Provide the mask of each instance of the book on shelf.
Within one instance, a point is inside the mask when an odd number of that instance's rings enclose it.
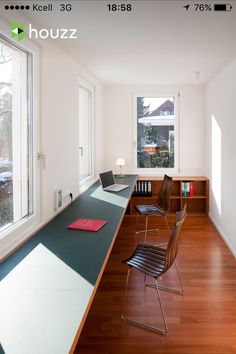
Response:
[[[186,197],[190,197],[194,196],[194,182],[192,181],[190,182],[182,182],[182,196]]]
[[[187,182],[182,182],[182,196],[187,197]]]
[[[190,183],[190,192],[189,196],[192,197],[194,196],[194,183],[192,180]]]
[[[132,195],[135,196],[151,196],[152,194],[152,188],[151,181],[144,181],[140,180],[142,181],[137,181]]]

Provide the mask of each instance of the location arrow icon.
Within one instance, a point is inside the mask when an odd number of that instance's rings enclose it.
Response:
[[[188,10],[190,5],[188,5],[190,4],[186,5],[182,8],[185,8],[187,12]]]

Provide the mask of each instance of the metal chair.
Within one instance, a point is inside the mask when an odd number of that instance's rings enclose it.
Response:
[[[178,251],[179,241],[179,235],[181,227],[186,217],[186,204],[182,210],[176,213],[176,221],[171,233],[167,247],[168,248],[164,248],[144,243],[138,244],[133,254],[127,259],[122,262],[129,266],[126,281],[126,285],[124,298],[121,319],[130,323],[162,334],[166,334],[168,330],[160,296],[159,289],[161,289],[183,295],[183,289],[179,275],[178,268],[176,267],[177,274],[180,286],[180,290],[164,286],[158,284],[158,280],[165,274],[175,261]],[[125,316],[124,314],[129,278],[132,267],[145,274],[144,275],[144,285],[156,289],[159,303],[164,326],[164,328],[159,328],[143,322],[140,322]],[[146,283],[146,277],[147,275],[154,278],[155,280],[154,284]]]
[[[150,231],[157,230],[159,229],[148,229],[148,220],[149,216],[163,216],[165,219],[168,231],[170,231],[169,224],[167,219],[167,215],[169,210],[170,204],[170,198],[172,183],[172,177],[165,175],[164,174],[164,178],[159,191],[158,196],[157,203],[153,205],[136,205],[135,208],[139,215],[145,215],[146,219],[145,220],[145,230],[139,231],[136,232],[136,234],[141,232],[145,232],[145,242],[146,244],[147,236],[147,232]]]

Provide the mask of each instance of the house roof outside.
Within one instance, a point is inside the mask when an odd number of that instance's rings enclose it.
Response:
[[[156,109],[149,115],[146,117],[155,116],[159,116],[163,115],[162,112],[165,111],[174,111],[174,103],[168,99]]]
[[[166,101],[157,108],[150,114],[147,116],[139,118],[138,121],[140,123],[147,126],[173,126],[174,124],[174,103],[168,99]],[[163,110],[167,112],[167,114],[163,114]]]

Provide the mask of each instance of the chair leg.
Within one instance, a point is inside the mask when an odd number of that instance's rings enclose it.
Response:
[[[159,287],[161,290],[165,290],[171,292],[182,295],[184,294],[184,292],[181,280],[179,273],[177,264],[176,259],[174,263],[175,265],[176,271],[179,283],[180,289],[181,290],[179,290],[169,287],[163,285],[159,285]]]
[[[136,216],[136,226],[137,228],[139,214],[137,211]]]
[[[157,231],[159,234],[160,230],[159,228],[149,229],[148,228],[148,215],[146,215],[145,224],[145,230],[136,231],[135,234],[135,239],[137,242],[136,235],[136,234],[144,232],[145,234],[145,242],[146,244],[147,236],[147,232],[153,231]],[[168,231],[169,233],[170,231],[170,229],[168,221],[167,216],[165,216],[164,215],[166,224]],[[136,217],[136,224],[137,226],[138,215],[140,214],[137,214]]]
[[[170,232],[170,230],[168,220],[166,215],[165,214],[165,219],[168,231]]]
[[[136,229],[137,227],[139,216],[140,215],[137,211],[136,216],[136,224],[135,222]],[[144,231],[142,230],[140,231],[136,231],[135,234],[135,241],[137,244],[137,237],[136,237],[138,233],[140,233]]]
[[[166,334],[168,330],[166,321],[164,312],[163,307],[161,301],[160,295],[158,287],[159,287],[158,285],[158,281],[156,278],[155,283],[156,289],[158,297],[159,302],[162,315],[164,326],[165,329],[160,331],[162,332],[160,333]]]
[[[158,288],[158,284],[156,279],[155,281],[155,286],[157,294],[159,304],[163,321],[164,327],[163,329],[147,324],[146,323],[134,320],[125,316],[124,317],[124,312],[126,301],[127,294],[128,284],[131,268],[129,268],[127,275],[126,282],[125,293],[123,302],[121,318],[122,320],[132,324],[140,327],[146,329],[162,334],[166,334],[168,330],[164,313]]]
[[[148,215],[146,215],[145,218],[145,230],[136,231],[135,234],[135,239],[137,242],[136,235],[136,234],[141,233],[143,233],[144,231],[145,235],[145,242],[146,244],[147,236],[147,232],[150,231],[152,231],[147,229],[148,225]],[[137,221],[137,217],[136,215],[136,219]]]
[[[127,274],[126,281],[125,292],[123,302],[122,309],[121,318],[122,320],[126,317],[124,317],[124,312],[126,300],[127,294],[128,284],[130,273],[130,272],[132,268],[129,268]]]
[[[170,287],[169,287],[162,285],[159,284],[158,286],[160,290],[163,290],[178,294],[183,295],[184,293],[184,292],[181,280],[178,269],[177,263],[176,259],[174,263],[175,265],[176,271],[179,282],[180,290]],[[145,282],[145,286],[154,288],[156,287],[152,284],[146,282],[146,276],[144,282]]]
[[[177,275],[178,277],[181,290],[181,294],[184,294],[184,292],[181,279],[179,273],[177,262],[175,259],[174,265],[175,264]]]
[[[147,235],[148,221],[148,215],[146,215],[146,219],[145,230],[145,244],[147,241]]]

